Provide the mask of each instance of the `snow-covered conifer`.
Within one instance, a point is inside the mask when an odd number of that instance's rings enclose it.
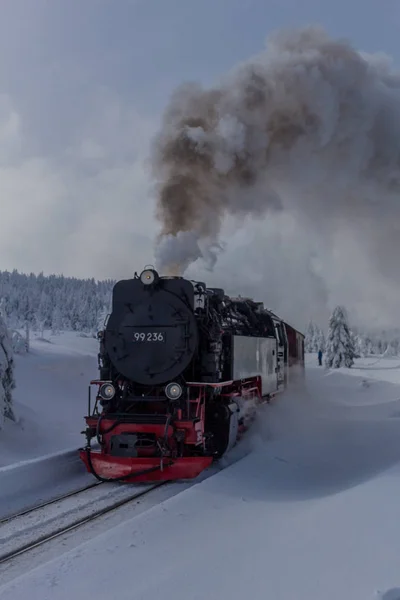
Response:
[[[12,339],[4,320],[1,316],[0,319],[0,429],[4,423],[5,418],[15,420],[13,405],[12,391],[15,387],[14,372],[14,363],[12,343]]]
[[[360,339],[358,335],[352,330],[350,330],[350,336],[352,343],[354,351],[354,358],[359,358],[361,357],[360,346]]]
[[[354,339],[355,353],[356,357],[358,358],[362,357],[363,358],[367,356],[368,352],[368,350],[365,336],[361,334],[356,334],[358,335],[354,335]]]
[[[313,352],[314,342],[315,329],[314,322],[310,321],[307,327],[305,334],[305,352],[309,352],[307,353]]]
[[[334,310],[330,319],[327,339],[326,343],[325,364],[327,368],[334,368],[345,367],[349,368],[354,364],[355,350],[350,330],[348,325],[346,312],[343,306],[337,306]]]
[[[399,340],[395,338],[391,342],[391,351],[393,356],[397,356],[399,353]]]
[[[110,303],[112,290],[115,281],[110,280],[98,281],[91,279],[80,279],[55,275],[45,276],[42,272],[38,275],[32,274],[26,275],[15,270],[12,272],[0,271],[0,298],[6,298],[7,302],[3,302],[0,307],[0,311],[5,313],[7,326],[15,330],[22,329],[28,331],[37,330],[43,335],[45,329],[51,329],[54,334],[62,330],[84,331],[90,333],[96,331],[100,313],[105,311],[109,312],[108,308]]]
[[[5,297],[2,297],[0,300],[0,318],[2,318],[4,322],[7,322],[6,303]]]
[[[325,352],[326,344],[325,336],[322,329],[319,327],[317,327],[317,332],[315,338],[316,352],[320,351]]]
[[[25,325],[25,342],[26,352],[29,352],[30,350],[30,327],[28,322],[26,322]]]
[[[60,333],[63,328],[61,312],[60,308],[57,304],[53,310],[51,319],[52,329],[52,335],[56,335]]]
[[[24,354],[28,352],[29,348],[26,342],[26,338],[22,335],[16,330],[15,329],[12,333],[12,346],[14,354]]]

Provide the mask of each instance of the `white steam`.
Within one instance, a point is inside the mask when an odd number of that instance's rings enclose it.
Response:
[[[162,237],[155,251],[155,258],[158,270],[167,275],[180,275],[194,262],[201,257],[207,270],[212,271],[218,258],[218,254],[224,249],[224,246],[211,240],[199,238],[193,231],[179,231],[176,236],[170,234]]]
[[[158,216],[162,224],[161,239],[157,254],[159,266],[183,271],[211,248],[210,269],[219,254],[212,251],[212,244],[218,241],[221,227],[226,217],[261,219],[275,211],[285,211],[298,219],[299,226],[331,239],[343,228],[354,233],[354,238],[369,254],[372,268],[400,284],[400,269],[397,258],[400,251],[400,75],[384,57],[361,54],[344,41],[332,40],[321,28],[307,28],[302,30],[279,33],[271,37],[265,51],[229,74],[219,87],[205,91],[197,86],[185,86],[176,92],[166,113],[163,127],[156,141],[154,167],[159,186]]]

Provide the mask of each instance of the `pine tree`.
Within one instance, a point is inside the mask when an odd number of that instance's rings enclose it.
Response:
[[[395,343],[395,341],[393,341],[389,343],[386,351],[386,356],[391,356],[393,357],[397,355],[397,349]]]
[[[372,343],[370,336],[367,335],[363,337],[363,356],[366,357],[369,355],[373,354],[373,350]]]
[[[359,335],[354,335],[355,357],[358,358],[362,357],[363,358],[367,356],[367,346],[365,338],[362,334],[357,334]]]
[[[26,352],[29,352],[30,350],[30,329],[29,324],[27,321],[25,324],[25,342]]]
[[[308,325],[306,329],[305,336],[305,352],[312,353],[317,353],[320,349],[323,353],[325,351],[326,343],[325,336],[323,330],[311,320]]]
[[[312,321],[310,321],[307,327],[305,335],[305,352],[309,353],[313,352],[314,344],[315,327]]]
[[[334,368],[345,367],[349,368],[354,364],[355,350],[350,330],[348,325],[346,312],[343,306],[337,306],[334,310],[330,319],[326,347],[325,362],[326,368]]]
[[[14,372],[14,360],[11,336],[2,317],[0,317],[0,430],[2,426],[5,418],[15,420],[13,405],[12,391],[15,387]]]
[[[352,358],[359,358],[361,357],[359,336],[352,330],[350,330],[350,336],[354,350],[354,357]]]
[[[326,343],[325,336],[322,329],[319,326],[318,328],[318,332],[316,338],[317,351],[322,350],[320,351],[325,352],[326,347]]]
[[[28,275],[15,270],[11,272],[0,271],[0,300],[5,298],[0,306],[0,310],[4,315],[8,328],[19,329],[38,330],[43,334],[45,329],[51,329],[55,332],[68,329],[91,332],[96,330],[99,316],[110,304],[112,289],[116,281],[111,280],[97,281],[93,279],[80,279],[54,275],[46,276],[42,273],[36,275],[32,273]]]
[[[399,352],[399,340],[395,338],[395,339],[392,340],[391,344],[393,355],[393,356],[397,356]]]
[[[319,327],[316,325],[314,325],[314,333],[311,346],[311,352],[316,353],[319,351],[319,344],[318,346],[319,338]]]
[[[59,335],[62,329],[62,321],[60,308],[57,304],[54,309],[53,309],[51,321],[52,335]]]
[[[8,322],[7,321],[6,302],[5,297],[2,297],[0,301],[0,318],[2,318],[4,322]]]

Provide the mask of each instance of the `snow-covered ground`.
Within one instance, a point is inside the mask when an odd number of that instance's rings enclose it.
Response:
[[[121,600],[148,600],[161,597],[165,600],[201,599],[304,600],[400,600],[400,370],[395,360],[382,360],[372,366],[373,359],[357,360],[354,369],[329,372],[317,367],[315,356],[308,356],[305,388],[290,391],[270,406],[265,407],[251,435],[242,443],[253,450],[246,457],[215,475],[138,515],[130,517],[127,511],[121,524],[38,567],[24,572],[15,580],[0,588],[0,600],[67,600],[94,596],[99,600],[117,597]]]
[[[16,364],[15,375],[17,386],[14,392],[16,412],[19,418],[18,424],[7,420],[4,430],[0,430],[0,467],[6,465],[66,449],[76,448],[84,443],[84,436],[79,433],[86,427],[83,418],[87,410],[87,391],[90,380],[98,377],[97,362],[98,340],[88,337],[82,337],[74,332],[65,332],[59,335],[51,336],[49,332],[45,332],[45,340],[34,336],[31,341],[31,350],[27,355],[15,355]]]

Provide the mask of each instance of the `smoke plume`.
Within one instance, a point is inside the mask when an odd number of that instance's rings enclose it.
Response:
[[[321,28],[311,27],[300,30],[279,32],[270,38],[264,51],[226,76],[217,88],[206,90],[195,84],[184,85],[175,92],[165,113],[162,127],[155,141],[153,163],[158,195],[157,216],[162,225],[156,252],[159,268],[180,273],[201,256],[212,267],[219,255],[218,239],[224,219],[228,216],[240,221],[263,218],[274,213],[285,211],[295,216],[301,226],[317,231],[320,236],[330,238],[343,228],[370,252],[371,266],[399,281],[400,223],[400,74],[392,70],[390,61],[381,56],[360,54],[347,41],[331,39]]]

